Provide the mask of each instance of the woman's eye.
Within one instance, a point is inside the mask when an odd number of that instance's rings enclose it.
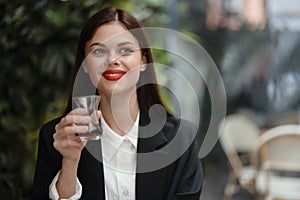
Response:
[[[125,55],[134,51],[130,48],[122,48],[120,51],[121,56],[122,55]]]
[[[102,56],[106,54],[106,51],[103,49],[96,49],[92,51],[92,54],[96,56]]]

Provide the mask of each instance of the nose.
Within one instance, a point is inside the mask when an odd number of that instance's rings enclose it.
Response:
[[[108,65],[111,66],[119,66],[120,64],[120,56],[116,55],[117,54],[110,53],[107,59]]]

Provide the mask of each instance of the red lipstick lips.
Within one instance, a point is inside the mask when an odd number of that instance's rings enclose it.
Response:
[[[126,72],[121,70],[107,70],[103,72],[102,75],[106,80],[115,81],[119,80]]]

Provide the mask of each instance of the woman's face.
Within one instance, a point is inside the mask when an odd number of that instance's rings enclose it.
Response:
[[[99,27],[90,41],[86,43],[85,51],[86,57],[83,63],[84,71],[89,74],[91,81],[101,95],[108,95],[124,93],[131,93],[136,91],[136,83],[138,82],[140,71],[145,70],[146,65],[144,65],[145,57],[142,56],[139,44],[136,38],[119,22],[110,22]]]

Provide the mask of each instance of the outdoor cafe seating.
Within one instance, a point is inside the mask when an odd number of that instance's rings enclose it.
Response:
[[[225,117],[220,124],[219,130],[220,134],[220,142],[228,161],[229,171],[228,180],[224,190],[224,200],[230,200],[239,190],[243,189],[249,192],[253,197],[253,199],[276,200],[300,200],[300,125],[291,125],[289,124],[276,126],[262,132],[252,120],[242,114],[232,114]]]

